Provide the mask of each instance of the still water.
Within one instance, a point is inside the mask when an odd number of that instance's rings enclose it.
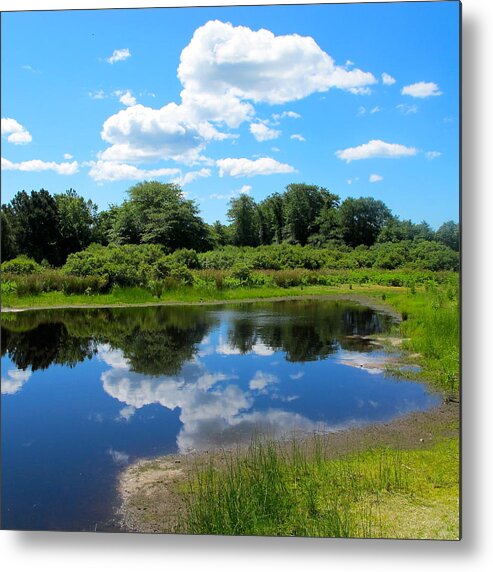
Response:
[[[288,301],[203,307],[179,306],[121,309],[57,310],[2,314],[2,528],[46,530],[112,530],[112,516],[116,504],[115,485],[118,473],[136,458],[220,447],[248,441],[254,433],[265,432],[277,438],[295,432],[328,431],[393,419],[408,412],[427,409],[440,401],[421,384],[391,378],[376,367],[360,367],[382,357],[382,350],[357,336],[376,334],[390,329],[391,317],[348,301]]]

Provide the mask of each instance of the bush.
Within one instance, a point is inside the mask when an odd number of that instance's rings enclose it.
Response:
[[[24,255],[21,255],[13,259],[2,263],[1,267],[2,273],[6,273],[18,275],[30,275],[40,273],[43,271],[43,267],[32,259]]]
[[[231,277],[237,280],[242,284],[250,284],[252,277],[252,268],[249,264],[239,262],[234,265],[231,271]]]

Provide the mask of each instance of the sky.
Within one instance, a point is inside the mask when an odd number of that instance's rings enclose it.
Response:
[[[459,2],[430,2],[101,10],[53,11],[1,13],[2,81],[1,169],[2,203],[9,202],[18,191],[46,189],[55,194],[72,188],[104,210],[111,204],[121,204],[131,186],[146,179],[179,184],[188,198],[195,200],[206,222],[225,221],[230,199],[244,193],[259,201],[293,183],[316,184],[344,198],[368,196],[384,201],[397,216],[417,222],[425,220],[435,228],[459,215]]]

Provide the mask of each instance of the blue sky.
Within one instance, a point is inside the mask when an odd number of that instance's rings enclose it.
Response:
[[[8,202],[18,191],[45,188],[55,194],[71,187],[103,208],[123,202],[128,188],[143,179],[179,182],[187,196],[196,200],[206,221],[225,220],[229,199],[243,192],[259,200],[295,181],[321,185],[345,198],[367,196],[383,200],[399,217],[427,221],[435,228],[448,219],[459,220],[459,107],[458,28],[459,6],[457,2],[414,2],[361,4],[2,13],[2,202]]]

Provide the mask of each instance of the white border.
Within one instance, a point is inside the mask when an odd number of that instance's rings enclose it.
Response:
[[[492,520],[493,514],[492,492],[493,488],[491,429],[493,398],[493,376],[489,375],[493,318],[488,295],[491,282],[490,266],[493,261],[490,236],[493,217],[491,169],[493,145],[488,137],[492,127],[492,92],[491,55],[493,51],[492,2],[484,0],[463,0],[463,342],[463,476],[463,541],[458,543],[402,541],[372,541],[166,536],[0,532],[0,555],[3,569],[12,572],[28,570],[57,572],[126,571],[148,572],[152,570],[185,572],[189,570],[214,571],[272,570],[276,572],[323,570],[402,572],[421,570],[478,571],[489,569],[493,560]],[[2,0],[1,10],[90,8],[139,6],[136,1],[46,0]],[[140,6],[157,6],[260,4],[268,2],[199,1],[177,2],[141,1]],[[283,4],[303,2],[284,0]]]

